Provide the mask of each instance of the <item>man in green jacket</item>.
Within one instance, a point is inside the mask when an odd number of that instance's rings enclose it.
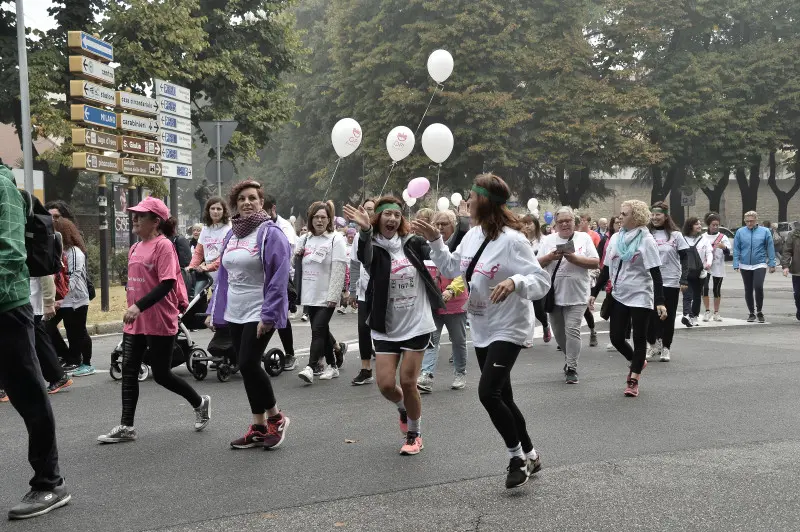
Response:
[[[796,318],[800,321],[800,222],[796,222],[794,231],[787,236],[784,244],[782,262],[783,272],[784,276],[792,276],[793,291],[796,308]]]
[[[0,336],[5,344],[0,352],[0,388],[5,390],[11,403],[23,418],[29,434],[29,461],[35,473],[30,482],[31,489],[17,505],[9,511],[9,519],[21,519],[39,516],[68,503],[71,498],[59,470],[54,418],[49,399],[44,387],[34,347],[34,318],[30,298],[30,278],[26,263],[27,254],[25,243],[26,204],[9,168],[0,163]]]

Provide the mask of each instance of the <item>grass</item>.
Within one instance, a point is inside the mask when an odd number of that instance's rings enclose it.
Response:
[[[110,286],[109,308],[109,312],[103,312],[101,309],[101,297],[99,283],[96,287],[96,298],[90,302],[88,311],[87,324],[91,324],[118,321],[121,321],[124,313],[128,307],[126,299],[126,294],[125,287],[121,286]]]

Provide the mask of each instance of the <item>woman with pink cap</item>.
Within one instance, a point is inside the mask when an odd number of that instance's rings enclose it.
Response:
[[[157,383],[187,400],[195,410],[195,431],[202,431],[209,422],[210,396],[201,396],[184,380],[176,377],[172,372],[172,353],[178,329],[178,313],[188,305],[186,291],[174,246],[162,233],[174,230],[166,225],[174,222],[165,204],[156,198],[148,197],[136,206],[126,209],[133,213],[133,230],[141,240],[132,246],[129,252],[127,295],[128,308],[124,315],[122,383],[122,422],[108,433],[98,437],[98,441],[105,443],[135,441],[134,417],[139,395],[138,373],[145,351],[149,350],[154,379]]]

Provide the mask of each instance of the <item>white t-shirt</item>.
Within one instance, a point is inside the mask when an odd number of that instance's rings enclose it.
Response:
[[[661,265],[658,247],[653,237],[645,226],[632,231],[642,231],[644,234],[637,250],[630,261],[622,263],[617,248],[617,242],[622,233],[615,233],[610,240],[607,250],[605,265],[609,266],[610,279],[613,286],[612,294],[617,301],[629,307],[647,308],[654,309],[654,292],[653,281],[649,271],[651,268],[660,267]],[[619,277],[615,275],[622,265]]]
[[[357,287],[357,300],[362,302],[365,301],[365,295],[370,278],[369,272],[364,267],[357,258],[359,232],[356,232],[352,246],[352,254],[351,258],[359,262],[359,283]]]
[[[688,245],[691,247],[697,243],[697,250],[701,260],[705,269],[709,270],[713,262],[713,248],[703,234],[696,237],[684,236]]]
[[[708,244],[713,249],[713,259],[710,272],[712,276],[720,278],[725,277],[725,263],[724,250],[716,248],[715,243],[718,237],[721,237],[719,243],[723,244],[729,252],[732,248],[730,240],[726,235],[721,233],[711,234],[706,233],[704,236]]]
[[[43,297],[40,278],[36,277],[30,277],[30,302],[35,316],[41,316],[44,314]]]
[[[428,334],[436,330],[433,314],[424,283],[418,271],[405,255],[403,248],[399,246],[394,251],[387,249],[391,258],[391,264],[388,300],[386,312],[386,333],[371,331],[372,339],[396,342],[407,340],[424,334]],[[399,241],[400,237],[396,235],[393,240]]]
[[[220,254],[224,240],[231,228],[231,223],[226,224],[215,224],[211,226],[203,226],[198,240],[198,244],[202,244],[203,248],[204,263],[210,264],[218,258]],[[207,273],[216,283],[217,275],[217,271]]]
[[[652,233],[658,247],[661,263],[661,271],[664,287],[676,288],[680,288],[680,280],[682,272],[679,251],[688,249],[689,245],[680,231],[672,231],[668,239],[666,232],[662,228]]]
[[[559,264],[554,282],[555,288],[555,305],[562,306],[586,305],[590,294],[590,270],[571,263],[565,259]],[[583,232],[575,232],[572,239],[576,255],[593,259],[599,259],[596,249],[589,235]],[[543,238],[537,255],[543,256],[555,251],[557,245],[566,244],[568,240],[561,237],[556,232]],[[545,269],[550,277],[558,264],[558,260],[550,263]]]
[[[84,254],[78,247],[74,246],[65,251],[67,262],[67,266],[69,277],[69,291],[61,302],[61,308],[80,308],[89,304],[89,299],[87,283],[87,274],[86,259]]]
[[[523,347],[533,325],[532,301],[544,298],[550,287],[550,276],[538,263],[528,240],[521,232],[505,227],[499,237],[488,244],[476,264],[470,284],[467,308],[470,318],[472,336],[475,347],[486,347],[495,341],[507,341]],[[479,225],[470,229],[454,252],[450,253],[442,239],[430,243],[431,257],[443,276],[450,278],[465,275],[470,263],[485,239],[482,229]],[[516,291],[497,305],[490,302],[490,295],[495,286],[506,279],[513,279]]]
[[[309,235],[304,244],[304,252],[302,262],[302,270],[301,305],[323,307],[327,306],[328,292],[333,261],[347,263],[345,239],[340,233],[334,232],[315,236]]]
[[[264,297],[263,292],[265,280],[264,269],[257,240],[258,228],[248,235],[240,239],[233,234],[228,244],[222,259],[222,264],[228,272],[228,290],[227,305],[224,312],[224,318],[226,322],[241,324],[261,321],[261,310]]]

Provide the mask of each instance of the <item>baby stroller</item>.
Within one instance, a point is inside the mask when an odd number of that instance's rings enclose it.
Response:
[[[204,314],[208,299],[208,290],[212,283],[211,277],[205,276],[206,283],[191,300],[183,314],[179,314],[178,325],[178,331],[173,348],[172,363],[172,368],[188,363],[192,356],[199,357],[207,356],[206,352],[191,339],[191,331],[204,328]],[[119,381],[122,377],[122,358],[123,350],[121,340],[112,352],[109,372],[112,379]],[[145,381],[150,375],[150,358],[149,349],[144,354],[138,377],[138,381]],[[198,377],[192,372],[196,379]]]

